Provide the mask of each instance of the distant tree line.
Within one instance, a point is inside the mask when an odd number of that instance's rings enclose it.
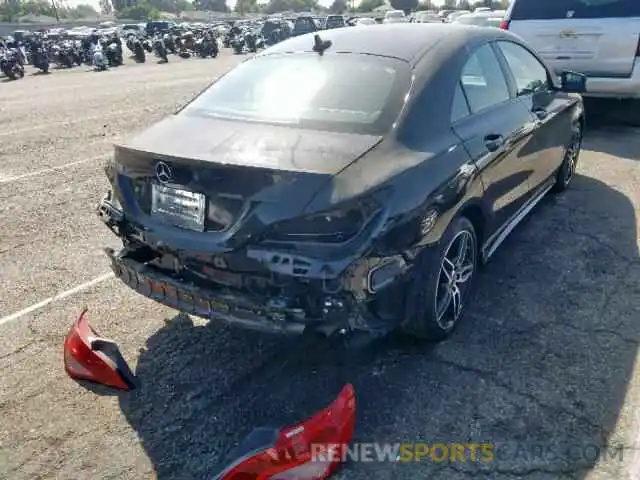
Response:
[[[0,21],[14,21],[22,17],[30,15],[41,16],[45,16],[62,19],[76,19],[93,17],[94,18],[98,16],[98,12],[91,5],[85,4],[81,4],[74,7],[69,7],[57,5],[55,1],[39,0],[20,1],[18,0],[0,0]]]
[[[114,14],[119,18],[138,20],[150,20],[159,18],[162,12],[178,14],[194,10],[218,12],[232,12],[224,0],[100,0],[101,11],[105,14]],[[89,5],[79,5],[73,8],[56,5],[59,0],[0,0],[0,20],[11,21],[30,14],[43,15],[65,19],[96,17],[99,13]],[[237,0],[234,10],[237,14],[258,13],[270,14],[286,11],[300,12],[309,11],[323,11],[328,10],[318,4],[318,0],[270,0],[266,3],[260,3],[256,0]],[[354,0],[334,0],[328,11],[332,13],[369,12],[385,4],[385,0],[362,0],[358,3]],[[508,7],[509,0],[444,0],[444,9],[471,10],[478,7],[489,7],[495,9],[504,9]],[[393,8],[406,11],[438,9],[430,0],[388,0]]]

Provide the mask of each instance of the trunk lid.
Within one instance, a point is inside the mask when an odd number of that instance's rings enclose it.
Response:
[[[180,114],[169,117],[123,143],[120,147],[180,159],[181,163],[198,163],[215,168],[224,166],[264,168],[286,172],[309,173],[335,175],[376,145],[381,140],[379,136],[307,130],[288,127],[246,122],[221,120],[207,117]]]
[[[314,196],[332,177],[376,145],[380,139],[374,136],[319,132],[202,118],[172,116],[116,147],[115,156],[118,173],[115,183],[127,215],[145,230],[145,239],[155,238],[174,248],[204,250],[196,245],[204,241],[211,248],[233,249],[270,224],[299,216]],[[203,210],[204,221],[199,231],[186,229],[183,224],[154,216],[154,194],[166,187],[197,194],[203,202],[192,208]],[[164,167],[169,167],[170,177],[164,177]],[[197,241],[194,233],[204,237]]]

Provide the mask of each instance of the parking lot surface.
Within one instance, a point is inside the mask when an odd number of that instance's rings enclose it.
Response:
[[[254,427],[266,424],[286,425],[303,419],[332,400],[346,381],[355,385],[358,401],[357,442],[491,443],[497,452],[494,462],[439,462],[427,457],[419,462],[351,462],[336,479],[459,479],[475,477],[494,479],[640,479],[640,377],[637,369],[640,311],[639,213],[640,209],[640,130],[612,125],[592,127],[587,134],[577,177],[567,193],[547,199],[517,228],[479,276],[476,295],[462,325],[448,341],[437,345],[415,344],[393,337],[363,349],[346,351],[334,343],[267,336],[192,319],[140,297],[110,277],[103,246],[118,247],[115,237],[98,221],[93,209],[108,185],[101,169],[114,141],[169,114],[216,77],[241,60],[225,51],[217,60],[172,60],[168,65],[129,65],[103,73],[87,72],[84,67],[0,84],[0,479],[210,479],[226,453]],[[95,330],[118,342],[141,382],[140,389],[122,394],[85,388],[68,379],[62,366],[62,339],[84,305]]]

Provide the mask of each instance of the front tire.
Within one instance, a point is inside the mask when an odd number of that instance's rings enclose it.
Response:
[[[551,191],[554,193],[559,193],[565,191],[571,183],[576,171],[582,144],[583,132],[583,126],[581,122],[576,122],[572,129],[572,135],[568,145],[565,148],[565,154],[561,165],[556,174],[555,183]]]
[[[410,336],[433,341],[441,341],[451,334],[458,324],[463,315],[466,304],[470,294],[478,263],[477,236],[472,223],[466,217],[458,217],[451,222],[438,245],[423,251],[418,258],[412,270],[405,303],[404,318],[401,327],[402,331]]]

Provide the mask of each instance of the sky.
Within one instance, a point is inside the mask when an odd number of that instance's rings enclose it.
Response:
[[[79,4],[87,4],[92,6],[99,11],[99,0],[66,0],[66,3],[70,6],[75,6]],[[333,3],[333,0],[319,0],[320,4],[327,7]],[[227,0],[227,4],[228,4],[230,8],[233,8],[237,0]],[[444,0],[432,0],[433,5],[442,5],[444,2]]]

